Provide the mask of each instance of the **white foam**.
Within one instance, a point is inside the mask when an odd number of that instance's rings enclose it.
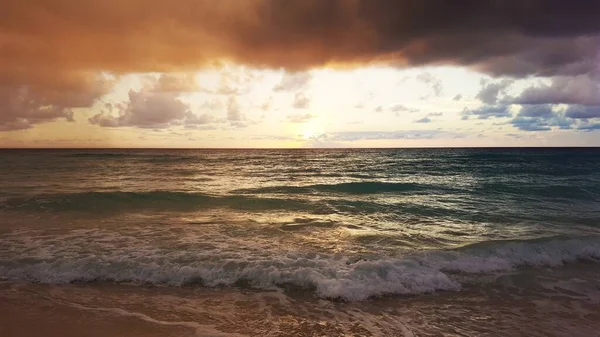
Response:
[[[258,288],[267,288],[275,285],[290,284],[306,287],[315,287],[319,296],[330,298],[340,298],[353,301],[384,294],[414,294],[430,292],[438,290],[458,290],[460,285],[438,270],[426,267],[408,266],[402,259],[390,260],[363,261],[350,265],[343,260],[335,262],[327,256],[311,260],[305,259],[291,259],[225,262],[210,264],[193,263],[188,265],[166,262],[159,264],[155,262],[145,263],[138,261],[123,262],[106,260],[81,259],[76,261],[60,260],[51,263],[42,262],[12,268],[0,266],[0,275],[4,280],[37,282],[56,284],[73,282],[106,281],[147,283],[180,286],[202,280],[205,286],[232,285],[241,280],[246,280],[251,285]]]
[[[319,254],[312,251],[284,250],[284,247],[243,240],[233,243],[231,238],[210,237],[212,246],[207,248],[199,243],[185,243],[191,246],[173,248],[170,243],[164,247],[158,247],[155,242],[146,241],[142,234],[128,236],[112,232],[84,231],[73,231],[61,237],[29,234],[8,235],[0,240],[0,280],[51,283],[103,281],[146,283],[176,286],[199,284],[210,287],[235,284],[241,281],[257,288],[270,288],[287,284],[315,289],[318,295],[325,298],[338,298],[354,301],[387,294],[419,294],[445,290],[458,291],[465,279],[455,274],[473,274],[508,271],[520,266],[556,266],[579,259],[600,259],[600,239],[549,240],[541,242],[501,242],[456,250],[423,252],[399,257],[383,257],[371,256],[367,259],[339,254]]]

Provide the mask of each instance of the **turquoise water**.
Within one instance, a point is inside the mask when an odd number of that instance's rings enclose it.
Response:
[[[520,271],[535,275],[559,275],[553,282],[570,281],[578,267],[596,270],[600,254],[600,149],[376,149],[364,150],[0,150],[0,279],[6,282],[55,284],[111,282],[172,287],[240,287],[258,290],[293,289],[318,298],[358,302],[380,297],[461,291],[500,282]],[[588,300],[597,300],[597,280],[577,277],[581,297]],[[539,287],[526,282],[522,287]]]

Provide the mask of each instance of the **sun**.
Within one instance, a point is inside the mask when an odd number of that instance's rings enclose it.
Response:
[[[311,129],[306,129],[302,131],[302,138],[306,140],[310,139],[315,137],[315,131]]]
[[[314,139],[324,134],[324,129],[322,121],[319,119],[315,119],[305,123],[301,126],[299,134],[301,135],[304,140]]]

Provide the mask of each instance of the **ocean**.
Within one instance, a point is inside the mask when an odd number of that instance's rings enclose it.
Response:
[[[493,149],[426,149],[162,150],[0,150],[0,336],[38,336],[41,328],[56,336],[600,336],[600,150],[592,148],[501,148]]]

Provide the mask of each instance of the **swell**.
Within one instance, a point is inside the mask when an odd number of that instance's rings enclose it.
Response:
[[[332,193],[363,194],[372,194],[389,192],[406,193],[424,191],[432,187],[416,183],[393,183],[369,181],[371,182],[352,182],[333,184],[317,184],[301,186],[277,186],[257,188],[236,190],[235,193],[261,193],[284,194],[302,194],[319,192]]]
[[[87,152],[85,153],[75,153],[67,154],[63,155],[63,157],[72,158],[124,158],[136,156],[139,156],[139,154],[129,153],[109,153],[101,152],[97,153],[91,152]]]
[[[552,185],[548,184],[544,185],[535,184],[525,181],[521,183],[518,181],[507,183],[493,183],[489,182],[481,184],[479,187],[474,188],[472,194],[488,195],[490,192],[500,194],[512,195],[518,198],[527,197],[534,197],[546,199],[588,200],[595,201],[600,199],[600,189],[596,186],[587,186],[581,182],[569,181],[559,185],[555,183]]]
[[[125,258],[126,250],[112,255],[85,255],[60,258],[9,260],[0,260],[0,280],[9,281],[56,284],[78,282],[120,282],[172,286],[238,286],[262,289],[278,286],[292,286],[315,292],[319,297],[358,301],[379,296],[394,294],[414,295],[442,291],[458,291],[468,284],[477,284],[483,276],[490,274],[499,276],[520,267],[558,267],[564,264],[585,260],[598,262],[600,258],[600,240],[596,238],[550,238],[540,240],[491,242],[464,247],[458,249],[421,252],[399,257],[324,255],[289,253],[254,256],[241,255],[236,258],[214,256],[209,260],[193,262],[184,262],[172,256],[142,256],[135,258]]]
[[[176,154],[154,153],[149,153],[107,152],[88,152],[86,153],[72,153],[63,155],[63,157],[70,158],[95,159],[119,159],[124,158],[142,162],[155,163],[164,163],[186,161],[193,161],[198,159],[198,156]]]
[[[0,210],[49,211],[120,211],[150,209],[189,211],[216,208],[228,208],[244,210],[314,210],[316,206],[307,201],[297,200],[286,198],[262,198],[238,195],[230,195],[218,196],[199,193],[160,191],[136,192],[122,192],[91,192],[39,195],[28,197],[14,197],[0,200]]]

